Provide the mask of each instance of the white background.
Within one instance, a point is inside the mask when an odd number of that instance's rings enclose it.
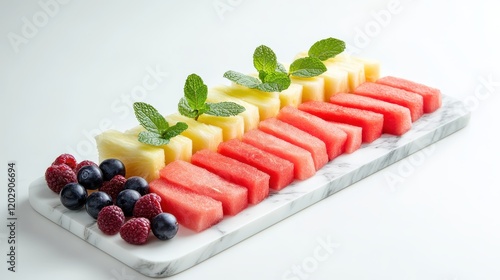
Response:
[[[42,175],[55,156],[65,152],[74,152],[79,160],[97,158],[92,136],[109,127],[125,129],[136,124],[130,104],[135,101],[147,101],[165,113],[174,112],[186,77],[191,73],[198,73],[209,86],[227,82],[221,76],[226,70],[251,71],[253,50],[261,43],[271,47],[282,62],[289,63],[297,52],[307,49],[314,41],[328,37],[344,39],[355,54],[381,60],[383,75],[396,75],[440,88],[443,93],[464,101],[473,114],[468,127],[421,152],[399,162],[304,210],[171,279],[416,279],[439,280],[500,279],[500,233],[499,146],[493,135],[498,127],[500,82],[499,60],[500,7],[492,1],[379,0],[375,1],[262,1],[225,0],[183,1],[1,1],[0,5],[0,167],[0,214],[0,274],[2,279],[141,279],[145,277],[46,219],[32,209],[28,200],[28,185]],[[10,160],[17,162],[17,273],[7,272],[7,164]],[[315,253],[321,241],[333,241],[335,249],[318,261]],[[302,270],[305,274],[294,274],[294,267]],[[149,79],[148,90],[143,87],[144,79]]]

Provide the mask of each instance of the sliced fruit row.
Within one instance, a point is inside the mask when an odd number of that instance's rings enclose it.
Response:
[[[300,104],[297,108],[290,106],[283,107],[277,115],[260,122],[258,128],[246,132],[241,139],[233,139],[219,143],[217,151],[206,149],[193,153],[191,162],[177,161],[168,164],[160,173],[160,178],[152,182],[152,191],[161,194],[168,194],[161,200],[165,202],[165,209],[171,212],[177,211],[190,214],[178,219],[180,224],[195,231],[201,231],[222,220],[224,215],[235,215],[250,205],[256,204],[266,198],[270,190],[278,191],[286,187],[294,180],[303,180],[310,177],[327,162],[348,151],[352,154],[364,141],[362,135],[363,128],[352,124],[352,120],[365,120],[370,131],[367,139],[371,142],[382,134],[385,115],[366,109],[344,107],[328,102],[311,101]],[[214,207],[220,209],[214,214],[206,214],[194,205],[190,204],[188,208],[172,209],[185,198],[169,194],[172,185],[196,196],[201,195],[222,203],[217,206],[213,203]],[[409,109],[393,103],[370,97],[374,101],[380,102],[380,106],[392,108],[396,106],[407,113],[406,118],[411,119]],[[343,112],[356,109],[350,112],[351,119],[340,114],[340,118],[335,118],[335,112],[340,108]],[[238,205],[230,209],[223,208],[228,201]],[[234,184],[230,189],[224,189],[224,181]],[[246,201],[242,198],[244,192],[237,186],[246,188]],[[238,199],[232,198],[235,192],[239,193]],[[196,227],[190,226],[192,220],[196,221]],[[297,138],[289,136],[295,133],[300,134]],[[370,118],[380,116],[374,121]],[[397,120],[394,126],[400,126]],[[353,93],[348,96],[358,96]]]
[[[188,129],[181,134],[171,139],[169,144],[161,147],[154,147],[138,142],[137,135],[145,129],[139,126],[124,132],[113,130],[106,131],[96,137],[99,159],[101,161],[107,158],[117,158],[123,161],[130,171],[128,176],[141,176],[150,181],[159,177],[158,170],[170,162],[178,159],[190,162],[192,154],[203,149],[215,150],[220,142],[232,139],[241,139],[244,133],[258,127],[260,122],[269,118],[276,117],[280,109],[287,106],[298,107],[301,103],[309,101],[326,101],[336,93],[347,92],[352,88],[348,85],[357,85],[367,80],[372,80],[379,77],[380,69],[378,62],[340,54],[333,58],[325,61],[328,71],[319,77],[295,79],[287,90],[280,92],[264,92],[233,84],[216,86],[209,89],[207,101],[212,103],[227,101],[235,102],[245,107],[245,111],[237,116],[231,117],[219,117],[203,114],[196,121],[176,113],[164,117],[171,126],[178,122],[184,122],[188,124]]]
[[[141,166],[143,174],[136,174],[147,178],[150,183],[151,191],[161,196],[163,209],[175,215],[180,224],[195,231],[201,231],[217,223],[226,215],[235,215],[250,205],[257,204],[268,196],[270,189],[278,191],[286,187],[294,180],[304,180],[314,175],[317,170],[343,153],[353,153],[364,143],[371,143],[385,133],[401,135],[408,131],[413,123],[425,113],[430,113],[441,107],[441,96],[439,90],[396,77],[386,77],[379,79],[378,63],[339,56],[327,62],[328,71],[320,77],[293,81],[294,88],[285,94],[262,92],[234,85],[215,87],[209,91],[209,98],[212,102],[229,101],[237,102],[246,108],[245,113],[232,118],[212,117],[200,118],[198,122],[175,113],[164,118],[172,125],[180,121],[188,123],[189,128],[162,148],[154,147],[132,140],[141,131],[139,127],[123,133],[113,131],[105,132],[96,138],[101,158],[120,158],[126,165]]]

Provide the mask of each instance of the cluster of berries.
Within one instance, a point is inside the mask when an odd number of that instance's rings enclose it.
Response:
[[[97,221],[98,228],[105,234],[110,235],[119,234],[128,243],[138,245],[146,243],[151,231],[159,240],[167,240],[172,238],[177,234],[178,224],[175,216],[163,211],[161,205],[161,197],[154,193],[149,193],[149,184],[144,178],[136,176],[125,178],[125,166],[119,159],[107,159],[98,164],[88,160],[78,163],[72,154],[62,154],[56,158],[52,164],[46,169],[45,178],[48,186],[51,190],[59,195],[62,205],[71,210],[78,210],[84,207],[87,213]]]

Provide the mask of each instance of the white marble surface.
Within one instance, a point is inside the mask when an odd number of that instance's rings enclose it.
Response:
[[[43,178],[36,180],[30,187],[29,199],[33,208],[41,214],[65,229],[145,275],[152,277],[167,277],[183,271],[193,266],[305,208],[406,157],[465,127],[469,121],[470,113],[461,102],[444,95],[442,108],[431,114],[427,114],[413,124],[412,129],[401,137],[384,134],[377,140],[369,144],[365,144],[357,151],[349,155],[345,154],[331,161],[311,178],[301,181],[296,181],[279,192],[272,192],[268,198],[256,205],[249,207],[233,217],[225,217],[222,222],[200,233],[195,233],[182,227],[177,236],[167,243],[152,239],[144,246],[129,245],[117,235],[111,237],[101,233],[94,220],[84,210],[72,211],[65,208],[59,201],[59,197],[49,190]]]
[[[251,71],[251,54],[256,46],[265,44],[273,48],[285,63],[315,40],[329,35],[343,39],[360,55],[381,60],[383,74],[406,77],[440,88],[445,94],[464,102],[473,113],[469,125],[458,132],[385,168],[339,192],[310,206],[183,272],[169,279],[266,279],[357,279],[496,280],[500,278],[500,212],[498,178],[500,147],[491,127],[500,119],[500,71],[497,64],[500,59],[498,3],[491,1],[372,0],[346,1],[331,0],[179,1],[63,1],[44,21],[42,4],[51,0],[29,1],[0,1],[0,162],[16,161],[18,167],[17,210],[17,273],[8,272],[5,261],[0,267],[0,279],[123,279],[127,280],[150,279],[37,213],[29,204],[29,187],[59,153],[76,151],[79,160],[97,157],[91,141],[93,134],[109,127],[126,129],[136,124],[129,103],[133,101],[143,101],[155,104],[165,112],[174,112],[186,76],[194,72],[203,77],[210,86],[223,83],[222,73],[229,70]],[[7,255],[9,235],[7,226],[6,167],[0,173],[1,190],[0,209],[0,255]],[[25,37],[16,50],[7,37],[11,32]],[[233,5],[220,16],[213,8],[219,2]],[[40,26],[30,30],[25,26],[35,15]],[[384,21],[379,18],[390,8],[391,16]],[[140,91],[145,84],[148,88],[144,93]]]

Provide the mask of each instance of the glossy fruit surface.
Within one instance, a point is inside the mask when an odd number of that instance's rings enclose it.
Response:
[[[87,189],[91,190],[95,190],[101,187],[103,183],[103,174],[100,169],[99,167],[92,165],[88,165],[81,168],[78,173],[77,176],[78,183],[85,187]]]
[[[112,199],[107,193],[99,191],[98,191],[91,193],[87,198],[87,200],[85,206],[86,210],[89,215],[95,219],[97,219],[99,213],[101,209],[105,207],[105,206],[112,205],[113,203]]]
[[[103,174],[103,177],[104,181],[108,181],[112,179],[114,176],[119,175],[125,176],[126,170],[125,171],[125,166],[122,161],[112,158],[110,158],[103,161],[99,164],[99,168],[100,168]]]
[[[60,200],[63,205],[67,208],[71,210],[78,210],[82,208],[85,204],[87,199],[87,192],[86,188],[81,185],[77,183],[67,183],[62,189],[60,193]]]
[[[128,178],[124,185],[124,189],[130,189],[138,191],[141,195],[145,195],[149,193],[149,185],[147,181],[143,177],[137,176],[133,176],[129,178]]]
[[[169,213],[160,213],[154,217],[151,221],[151,229],[153,233],[158,239],[163,240],[168,240],[173,238],[177,234],[179,226],[177,220],[175,216]]]
[[[139,199],[141,195],[138,191],[130,189],[123,189],[117,196],[115,204],[123,210],[125,217],[129,217],[133,215],[133,211],[135,204]]]

